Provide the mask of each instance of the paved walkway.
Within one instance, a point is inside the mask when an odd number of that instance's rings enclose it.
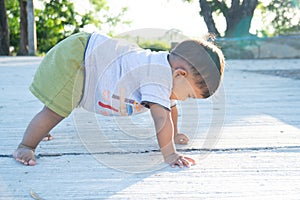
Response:
[[[33,57],[0,57],[0,200],[19,199],[160,199],[290,199],[300,199],[300,82],[298,74],[300,70],[300,60],[228,60],[223,86],[216,97],[206,100],[190,100],[180,104],[180,130],[188,134],[192,140],[190,145],[178,147],[181,152],[196,159],[198,164],[189,169],[174,169],[163,164],[157,145],[151,120],[148,114],[129,118],[105,118],[91,114],[79,109],[52,131],[55,140],[48,142],[41,142],[36,151],[38,157],[36,166],[32,167],[23,166],[12,159],[11,154],[18,144],[29,121],[42,107],[41,103],[29,92],[28,88],[36,68],[41,59]]]

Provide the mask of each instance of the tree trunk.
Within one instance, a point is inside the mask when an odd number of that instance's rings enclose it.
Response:
[[[0,55],[9,55],[9,33],[6,10],[5,1],[6,0],[0,0]]]
[[[213,33],[217,36],[219,36],[220,35],[217,29],[216,28],[215,23],[212,16],[212,12],[210,7],[208,3],[207,4],[207,0],[199,0],[200,8],[201,8],[200,15],[202,15],[207,26],[208,30],[209,33]]]
[[[239,37],[248,36],[250,35],[249,31],[251,24],[251,22],[253,15],[255,9],[258,4],[258,0],[245,0],[241,3],[240,4],[240,0],[232,0],[231,5],[231,7],[229,8],[227,13],[223,13],[226,19],[227,27],[225,33],[225,37]]]
[[[20,12],[20,42],[19,49],[17,55],[28,55],[28,37],[27,26],[28,28],[27,19],[27,1],[25,0],[19,0]]]
[[[29,51],[29,55],[33,56],[36,55],[37,44],[36,33],[35,21],[34,14],[34,7],[33,0],[27,0],[28,18],[28,39]]]

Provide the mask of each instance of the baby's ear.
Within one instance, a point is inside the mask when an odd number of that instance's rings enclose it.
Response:
[[[179,76],[183,76],[186,77],[188,73],[187,72],[185,69],[179,68],[180,69],[175,69],[173,72],[173,76],[174,78]]]

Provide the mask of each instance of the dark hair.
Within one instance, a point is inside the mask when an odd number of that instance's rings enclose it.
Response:
[[[225,61],[224,56],[221,50],[217,46],[210,42],[203,40],[187,40],[178,44],[170,53],[178,56],[187,61],[191,65],[193,75],[197,86],[201,90],[202,94],[201,94],[203,98],[207,98],[215,93],[221,82],[224,71]]]

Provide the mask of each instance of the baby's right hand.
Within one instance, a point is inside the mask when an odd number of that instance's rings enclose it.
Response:
[[[174,162],[170,163],[171,167],[173,167],[180,166],[178,167],[183,168],[185,167],[190,168],[191,166],[196,164],[195,160],[191,158],[184,156],[179,156]]]
[[[32,166],[36,164],[35,160],[34,149],[33,149],[22,144],[20,144],[13,154],[13,158],[14,157],[16,161],[23,163],[24,165],[28,165]]]
[[[190,168],[191,166],[196,164],[195,160],[191,158],[187,157],[183,155],[181,155],[177,153],[174,153],[166,157],[164,157],[166,163],[170,164],[172,168],[177,166],[181,168],[188,167],[186,168]]]

